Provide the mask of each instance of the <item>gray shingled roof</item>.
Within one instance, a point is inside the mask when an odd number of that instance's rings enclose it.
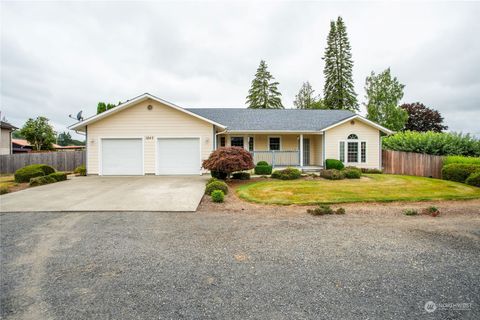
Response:
[[[235,108],[189,108],[187,110],[203,117],[221,124],[227,126],[227,130],[239,131],[246,130],[266,130],[311,131],[319,131],[354,115],[354,113],[346,110],[310,110],[288,109],[257,109]]]

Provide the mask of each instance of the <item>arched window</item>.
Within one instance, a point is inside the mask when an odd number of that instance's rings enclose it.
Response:
[[[358,140],[358,136],[355,134],[350,134],[347,139],[350,140]]]

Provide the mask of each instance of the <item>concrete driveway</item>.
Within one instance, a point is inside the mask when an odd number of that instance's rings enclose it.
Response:
[[[1,212],[63,211],[195,211],[203,196],[206,177],[198,176],[181,176],[169,177],[153,176],[131,177],[74,177],[66,181],[28,189],[1,196],[0,201]]]

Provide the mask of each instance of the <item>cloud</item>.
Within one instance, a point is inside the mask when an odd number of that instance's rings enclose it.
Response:
[[[476,20],[480,13],[480,3],[359,3],[289,2],[233,3],[211,2],[84,2],[51,2],[31,3],[1,2],[1,111],[14,125],[21,126],[27,118],[44,115],[51,119],[58,131],[63,131],[73,121],[67,116],[82,110],[86,116],[95,113],[97,101],[118,103],[146,91],[186,107],[242,107],[253,76],[260,60],[265,58],[271,72],[279,83],[284,105],[291,108],[295,95],[304,81],[309,80],[318,94],[323,91],[323,55],[330,21],[341,14],[346,22],[352,46],[355,86],[360,102],[364,100],[364,79],[372,70],[379,72],[389,67],[405,86],[404,102],[420,101],[441,111],[451,130],[480,134],[476,119],[480,118],[480,70],[477,62],[480,55],[480,43],[474,36],[480,32],[480,27]]]

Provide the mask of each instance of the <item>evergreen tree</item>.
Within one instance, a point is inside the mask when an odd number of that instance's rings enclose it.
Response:
[[[403,90],[405,86],[398,81],[396,77],[392,77],[389,68],[377,75],[372,71],[371,75],[366,78],[366,83],[365,87],[367,103],[366,102],[367,114],[367,118],[385,127],[395,131],[403,130],[408,118],[408,112],[398,106],[403,96]]]
[[[261,60],[260,64],[257,70],[250,89],[248,93],[247,99],[246,103],[249,105],[248,108],[257,109],[282,109],[284,108],[281,101],[281,93],[279,92],[277,87],[279,83],[277,82],[273,82],[274,78],[267,69],[267,65],[264,60]]]
[[[329,34],[327,38],[327,45],[323,59],[325,60],[324,77],[325,75],[324,96],[324,102],[327,109],[344,109],[354,111],[359,111],[359,109],[353,82],[352,72],[353,64],[350,45],[345,25],[342,18],[338,17],[337,21],[331,21]]]

